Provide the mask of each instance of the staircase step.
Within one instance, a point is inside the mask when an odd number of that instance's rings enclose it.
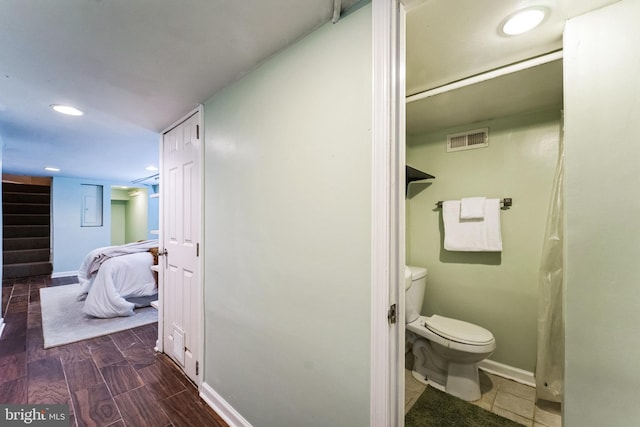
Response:
[[[3,228],[3,237],[6,238],[29,237],[45,237],[49,236],[49,225],[4,225]]]
[[[3,214],[3,225],[49,225],[50,215],[48,214]]]
[[[50,186],[41,185],[23,184],[19,184],[3,182],[2,187],[4,192],[29,192],[46,194],[50,194]]]
[[[50,204],[32,204],[10,203],[3,203],[3,214],[50,214]]]
[[[50,262],[35,262],[31,263],[25,263],[5,265],[3,267],[3,279],[12,279],[26,277],[45,275],[50,275],[52,271],[52,266]]]
[[[20,250],[35,249],[50,249],[50,241],[49,236],[45,237],[33,237],[11,238],[3,237],[3,250],[6,251]]]
[[[3,203],[13,203],[36,204],[50,204],[50,195],[48,194],[33,193],[27,192],[9,192],[3,191]]]
[[[3,279],[11,279],[35,276],[50,275],[52,270],[50,247],[50,240],[51,186],[45,185],[19,184],[5,181],[2,186],[2,194],[3,270]]]
[[[3,264],[4,266],[12,264],[28,263],[35,262],[50,262],[50,251],[47,247],[42,249],[33,249],[21,250],[3,251]]]

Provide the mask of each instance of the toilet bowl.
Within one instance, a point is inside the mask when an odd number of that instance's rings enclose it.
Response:
[[[411,345],[414,358],[413,376],[419,381],[432,386],[467,401],[479,400],[481,396],[477,364],[491,355],[496,347],[495,339],[491,332],[479,326],[459,320],[437,315],[427,316],[420,315],[426,284],[427,269],[420,267],[406,266],[405,271],[406,327],[408,340]]]

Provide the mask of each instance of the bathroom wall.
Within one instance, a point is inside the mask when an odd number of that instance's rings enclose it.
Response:
[[[640,216],[639,175],[640,145],[638,139],[640,132],[640,63],[638,59],[640,2],[633,0],[625,0],[568,21],[565,34],[566,176],[566,218],[565,293],[566,341],[564,427],[596,426],[634,426],[639,425],[640,355],[640,234],[638,223]]]
[[[439,314],[475,323],[492,331],[497,341],[497,349],[489,359],[533,373],[536,359],[538,272],[547,214],[558,153],[560,114],[559,108],[540,112],[524,114],[456,127],[424,135],[408,137],[407,164],[437,177],[425,184],[419,182],[410,184],[407,202],[407,263],[428,268],[427,286],[423,311],[425,315]],[[474,196],[485,196],[493,198],[513,197],[513,206],[501,213],[503,253],[448,252],[443,249],[443,229],[441,211],[435,207],[436,201],[457,199]],[[489,147],[446,153],[446,135],[484,127],[489,127]]]
[[[372,14],[370,3],[334,24],[328,23],[276,56],[205,103],[204,175],[205,233],[204,255],[205,313],[205,390],[211,388],[254,426],[339,426],[362,427],[370,425],[371,241]]]

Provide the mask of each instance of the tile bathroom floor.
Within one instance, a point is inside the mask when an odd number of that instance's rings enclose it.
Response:
[[[482,395],[481,399],[472,403],[498,415],[530,427],[561,427],[560,405],[552,402],[543,402],[535,403],[535,388],[507,379],[480,371],[480,378]],[[410,370],[405,370],[405,415],[427,387],[414,379]]]

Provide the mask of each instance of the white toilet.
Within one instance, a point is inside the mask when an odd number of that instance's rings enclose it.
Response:
[[[477,364],[491,355],[496,347],[495,339],[490,331],[471,323],[436,315],[428,317],[420,315],[426,284],[427,269],[421,267],[405,266],[405,290],[407,339],[412,345],[414,360],[413,376],[420,382],[431,385],[443,391],[467,401],[479,400],[481,396]]]

